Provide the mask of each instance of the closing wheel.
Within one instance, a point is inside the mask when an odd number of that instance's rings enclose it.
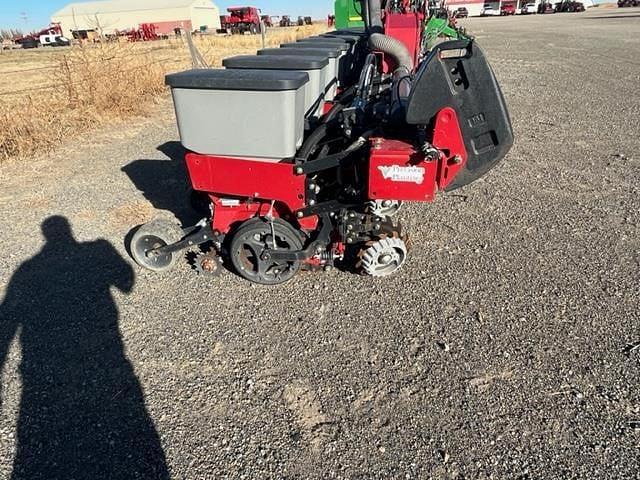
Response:
[[[362,272],[372,276],[379,277],[390,275],[400,269],[405,262],[407,257],[407,247],[405,243],[401,238],[389,237],[376,241],[371,244],[361,252],[361,264]]]
[[[302,239],[300,233],[288,223],[279,219],[269,221],[262,219],[251,219],[242,224],[232,238],[230,246],[230,259],[237,273],[244,278],[255,283],[267,285],[274,285],[283,283],[291,279],[299,270],[301,265],[299,261],[275,261],[269,257],[267,250],[273,249],[289,251],[302,250]]]
[[[195,256],[193,260],[193,266],[199,275],[207,276],[213,278],[220,276],[223,270],[222,259],[214,250],[206,253],[201,253]]]
[[[152,271],[159,272],[170,270],[180,256],[180,252],[161,254],[161,255],[150,253],[150,251],[159,248],[175,243],[181,240],[183,235],[182,229],[177,225],[168,220],[158,219],[141,226],[136,232],[131,240],[130,249],[133,259],[141,266]]]

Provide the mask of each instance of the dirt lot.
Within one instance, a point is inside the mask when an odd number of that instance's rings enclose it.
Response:
[[[637,478],[640,465],[640,314],[638,307],[640,292],[640,134],[640,9],[596,10],[589,13],[466,20],[491,59],[510,106],[517,142],[508,159],[483,180],[428,205],[412,205],[401,214],[410,227],[414,248],[408,265],[398,276],[378,281],[341,272],[302,275],[293,282],[273,289],[253,286],[228,273],[213,282],[198,278],[185,262],[173,275],[153,275],[131,265],[122,242],[130,229],[164,208],[188,223],[195,216],[186,206],[186,177],[177,156],[177,134],[169,102],[159,105],[156,117],[117,125],[68,144],[53,155],[1,166],[0,349],[2,400],[0,415],[0,478],[112,478],[620,478]],[[65,229],[67,218],[75,239]]]

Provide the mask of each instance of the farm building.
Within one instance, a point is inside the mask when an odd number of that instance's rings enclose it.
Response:
[[[220,28],[220,16],[218,7],[209,0],[103,0],[90,2],[71,3],[52,15],[52,22],[60,22],[64,35],[85,36],[87,32],[107,35],[132,29],[136,29],[142,24],[154,24],[158,34],[172,34],[176,28],[193,31],[206,29],[215,31]]]

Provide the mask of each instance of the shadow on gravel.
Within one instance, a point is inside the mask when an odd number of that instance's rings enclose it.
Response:
[[[186,152],[183,146],[178,141],[161,144],[157,149],[169,158],[161,160],[145,159],[136,160],[125,166],[122,169],[150,203],[158,210],[167,210],[173,213],[183,225],[192,225],[203,217],[190,206],[191,189],[183,159]]]
[[[169,475],[159,437],[145,406],[142,388],[125,353],[118,325],[118,310],[110,291],[112,286],[129,293],[134,285],[134,272],[108,241],[78,242],[74,239],[69,223],[64,217],[54,216],[43,221],[42,229],[46,242],[41,251],[18,268],[10,281],[4,301],[0,306],[0,370],[4,364],[9,346],[16,336],[20,340],[22,389],[17,430],[17,448],[12,479],[166,479]]]

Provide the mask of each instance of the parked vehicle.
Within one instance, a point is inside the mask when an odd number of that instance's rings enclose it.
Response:
[[[313,20],[312,17],[308,16],[306,16],[305,15],[304,20],[305,25],[311,25],[313,24]]]
[[[260,32],[260,10],[254,7],[231,7],[227,9],[229,15],[221,16],[221,31],[225,33],[238,34],[242,34],[247,33],[256,34]]]
[[[535,3],[528,3],[521,7],[520,13],[525,15],[528,14],[536,14],[537,12],[537,7]]]
[[[283,15],[280,21],[280,27],[289,27],[293,26],[290,16],[286,15]]]
[[[511,15],[515,15],[516,11],[516,8],[514,4],[505,4],[501,6],[500,11],[500,15],[505,16]]]
[[[481,11],[481,16],[497,16],[501,15],[500,10],[496,9],[491,5],[485,5]]]
[[[555,13],[554,6],[550,3],[543,3],[545,2],[538,4],[537,13],[540,14],[551,14]]]
[[[469,14],[468,10],[464,7],[459,7],[461,8],[456,9],[453,14],[454,18],[467,18]]]
[[[72,43],[70,40],[63,36],[62,30],[59,23],[52,23],[46,28],[38,32],[35,32],[15,39],[15,43],[20,45],[25,49],[36,48],[40,46],[50,46],[54,47],[61,46],[68,46]]]
[[[617,4],[619,8],[640,6],[640,0],[618,0]]]
[[[54,47],[61,46],[68,46],[71,44],[70,40],[66,38],[59,34],[47,34],[43,35],[40,35],[39,40],[41,46],[50,46]]]
[[[554,5],[554,9],[556,13],[573,12],[581,12],[585,11],[584,4],[578,1],[568,0],[564,0],[559,2]]]
[[[24,38],[19,41],[16,42],[17,44],[22,46],[23,49],[27,49],[38,48],[40,45],[38,40],[33,38]]]
[[[11,40],[6,40],[5,38],[0,44],[0,48],[3,50],[11,50],[23,48],[21,45],[15,43]]]
[[[297,20],[297,25],[300,26],[304,26],[305,24],[304,18],[303,16],[299,16]]]

